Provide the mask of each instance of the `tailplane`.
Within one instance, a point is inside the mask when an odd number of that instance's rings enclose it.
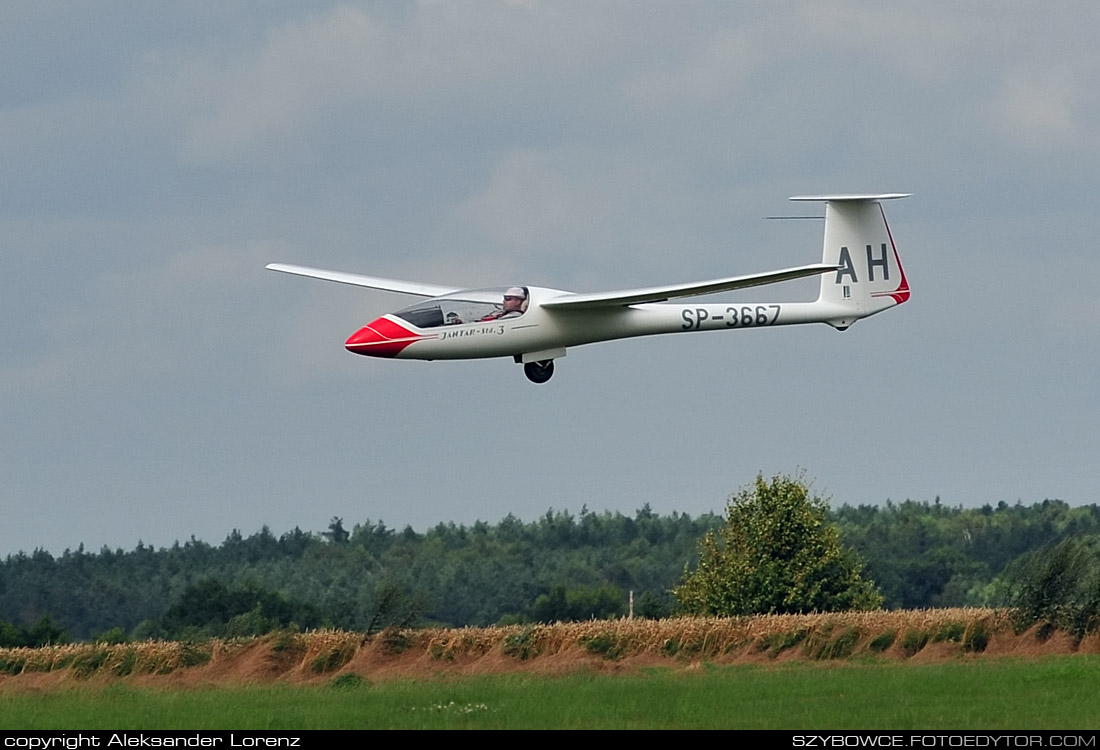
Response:
[[[881,194],[875,195],[800,196],[791,198],[796,201],[821,201],[826,202],[823,263],[838,266],[837,271],[822,274],[818,304],[828,308],[826,322],[842,331],[857,320],[901,304],[909,299],[910,291],[881,203],[885,200],[907,197],[908,194]]]

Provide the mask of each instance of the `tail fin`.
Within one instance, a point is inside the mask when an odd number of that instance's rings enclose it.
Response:
[[[903,303],[910,298],[910,290],[881,204],[883,200],[907,197],[909,194],[880,194],[875,195],[802,196],[790,198],[796,201],[822,201],[826,202],[823,258],[821,262],[838,267],[838,271],[822,274],[818,304],[836,309],[836,316],[825,321],[842,331],[857,320]]]

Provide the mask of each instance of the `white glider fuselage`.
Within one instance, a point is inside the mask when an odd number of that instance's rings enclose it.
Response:
[[[543,308],[540,301],[560,298],[569,292],[529,286],[530,308],[520,317],[420,328],[392,312],[364,327],[350,338],[346,345],[349,350],[359,354],[406,359],[463,359],[520,356],[522,361],[554,358],[540,355],[547,351],[624,338],[670,333],[755,328],[828,321],[844,311],[829,310],[813,302],[751,303],[701,303],[689,304],[645,303],[623,307],[580,310]]]

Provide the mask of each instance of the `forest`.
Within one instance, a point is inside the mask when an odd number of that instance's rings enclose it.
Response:
[[[439,524],[421,533],[407,527],[399,531],[371,519],[346,527],[343,518],[333,518],[322,533],[294,529],[276,536],[267,526],[247,536],[234,529],[219,546],[193,538],[159,550],[140,543],[133,549],[67,550],[57,557],[44,550],[8,555],[0,564],[0,646],[36,645],[44,640],[119,640],[250,635],[282,628],[336,627],[373,633],[389,625],[483,626],[498,623],[565,621],[624,616],[659,618],[678,613],[670,590],[683,582],[686,572],[698,559],[700,539],[725,521],[721,515],[655,514],[647,504],[630,516],[618,512],[550,511],[528,523],[509,515],[497,523]],[[944,506],[935,502],[888,502],[883,505],[840,506],[828,512],[845,545],[855,550],[864,563],[864,576],[878,586],[886,609],[1000,605],[1003,594],[1002,575],[1014,560],[1067,539],[1100,535],[1100,506],[1071,507],[1060,500],[968,508]]]

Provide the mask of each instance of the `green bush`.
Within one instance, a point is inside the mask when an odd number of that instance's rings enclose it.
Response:
[[[758,641],[754,649],[758,652],[767,652],[773,659],[785,651],[798,645],[806,639],[808,632],[805,628],[793,631],[767,634]]]
[[[23,670],[26,663],[26,659],[22,657],[8,656],[10,657],[0,657],[0,673],[12,675],[19,675]]]
[[[85,652],[76,656],[72,664],[72,668],[77,677],[84,678],[90,677],[101,669],[110,657],[111,650],[103,648],[96,648]]]
[[[917,629],[909,629],[903,636],[900,643],[901,650],[906,657],[911,657],[920,651],[926,646],[930,639],[929,634],[925,631]]]
[[[341,646],[334,646],[318,654],[312,661],[310,667],[314,673],[322,673],[334,671],[345,665],[354,655],[354,646],[350,645],[345,645]]]
[[[806,654],[814,659],[821,660],[844,659],[850,656],[854,651],[859,639],[859,631],[855,628],[850,626],[841,629],[839,633],[834,634],[832,627],[827,628],[820,636],[807,643]]]
[[[410,637],[406,633],[399,629],[390,627],[383,630],[379,635],[379,640],[382,652],[387,655],[397,655],[402,653],[410,647],[412,642]]]
[[[781,614],[879,609],[884,599],[872,582],[862,577],[862,563],[854,552],[841,544],[837,527],[827,521],[828,502],[812,495],[805,481],[778,475],[769,482],[759,475],[753,487],[743,489],[728,500],[726,525],[702,538],[698,566],[694,572],[685,571],[684,583],[672,591],[686,613],[705,616],[718,615]]]
[[[1048,637],[1057,629],[1068,631],[1078,641],[1100,625],[1100,539],[1093,537],[1068,537],[1057,544],[1023,555],[1012,563],[1006,571],[1007,603],[1014,610],[1014,623],[1018,633],[1038,623],[1040,639]]]
[[[212,645],[208,642],[206,643],[185,643],[180,645],[179,665],[182,667],[192,667],[206,665],[212,658]]]
[[[527,626],[517,633],[511,633],[504,638],[502,648],[504,653],[522,661],[538,656],[539,650],[534,634],[533,626]]]
[[[106,645],[115,645],[124,643],[128,641],[125,631],[120,627],[116,626],[101,633],[94,634],[92,640],[94,643]]]
[[[958,622],[947,622],[940,625],[936,630],[931,639],[933,643],[943,642],[947,641],[961,643],[965,633],[965,624]]]
[[[330,688],[341,690],[346,690],[357,689],[369,685],[368,681],[360,675],[351,672],[347,672],[333,678],[328,684]]]
[[[988,645],[991,635],[989,626],[984,622],[980,621],[973,624],[965,633],[962,640],[963,649],[967,652],[984,652]]]
[[[581,637],[580,642],[588,653],[602,655],[605,659],[615,660],[624,655],[627,649],[627,644],[614,634],[605,632],[590,636]]]
[[[112,671],[115,676],[122,677],[126,676],[132,673],[137,663],[137,652],[135,648],[131,647],[125,649],[119,662]]]
[[[601,586],[597,587],[583,586],[568,588],[563,585],[554,585],[548,593],[537,597],[529,612],[530,619],[536,622],[550,623],[557,622],[577,622],[595,619],[613,619],[626,614],[625,608],[626,596],[622,590],[613,586]]]
[[[870,650],[879,653],[883,652],[890,648],[896,640],[897,634],[895,630],[890,629],[873,638],[869,644]]]

